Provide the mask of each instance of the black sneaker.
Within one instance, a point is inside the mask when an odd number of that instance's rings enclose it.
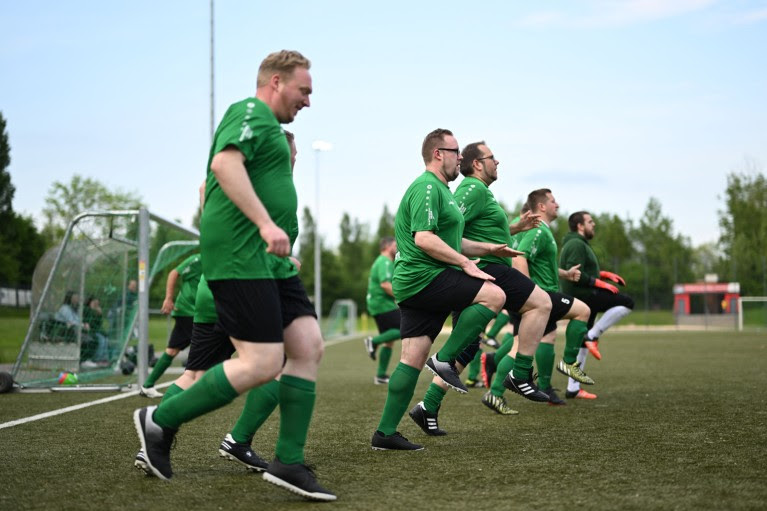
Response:
[[[481,369],[480,374],[486,388],[490,388],[492,384],[492,379],[495,372],[496,371],[495,358],[494,354],[491,354],[486,352],[481,355]]]
[[[372,343],[372,337],[368,336],[363,340],[365,348],[370,358],[375,361],[376,359],[376,354],[377,346]]]
[[[263,475],[264,480],[288,490],[310,500],[323,501],[333,501],[337,499],[336,495],[319,485],[311,468],[301,463],[289,464],[285,464],[275,458],[269,465]]]
[[[443,380],[447,386],[460,393],[466,393],[469,391],[461,381],[458,373],[453,362],[442,362],[437,359],[437,355],[435,354],[427,360],[425,367]]]
[[[241,463],[249,470],[257,472],[262,472],[267,469],[268,463],[257,455],[252,449],[250,445],[246,443],[239,443],[234,440],[231,434],[227,434],[225,438],[222,442],[219,448],[219,455],[224,458]]]
[[[512,376],[513,371],[506,376],[503,382],[504,387],[530,400],[538,402],[549,402],[549,396],[537,387],[532,376],[528,380],[517,379]]]
[[[425,449],[422,445],[410,443],[404,436],[402,436],[398,431],[390,435],[386,435],[376,430],[372,438],[371,445],[373,450],[405,450],[416,451]]]
[[[154,422],[152,416],[158,406],[152,406],[134,410],[134,422],[142,447],[148,469],[157,477],[164,480],[169,480],[172,476],[172,470],[170,460],[170,450],[177,430],[162,427]]]
[[[448,435],[446,431],[439,428],[438,423],[438,413],[432,413],[426,410],[422,401],[418,403],[409,411],[409,415],[414,422],[428,435],[433,436],[441,436]]]
[[[559,406],[568,404],[561,398],[557,394],[555,388],[549,387],[550,388],[540,390],[545,393],[549,395],[549,404],[555,406]]]

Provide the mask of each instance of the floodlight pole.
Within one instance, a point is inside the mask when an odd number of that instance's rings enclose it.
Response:
[[[322,313],[321,261],[321,242],[319,230],[320,208],[320,153],[332,150],[332,144],[321,140],[313,141],[312,147],[315,153],[315,204],[316,210],[315,214],[314,265],[314,288],[315,310],[321,325]]]
[[[139,223],[138,264],[138,353],[137,357],[138,367],[138,386],[142,385],[148,374],[148,352],[149,338],[148,331],[149,291],[148,280],[149,274],[148,270],[149,256],[149,224],[150,216],[147,208],[143,207],[139,209],[138,219]]]
[[[214,136],[214,122],[215,118],[214,107],[214,0],[210,0],[210,139],[212,143]]]

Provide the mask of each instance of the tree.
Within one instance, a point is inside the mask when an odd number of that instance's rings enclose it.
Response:
[[[6,120],[0,111],[0,215],[12,212],[12,202],[15,192],[15,188],[11,182],[11,177],[7,169],[10,164],[10,147],[6,130]]]
[[[49,246],[59,242],[63,237],[69,222],[77,215],[86,211],[120,209],[136,209],[142,206],[142,199],[134,192],[126,192],[119,189],[111,191],[100,182],[94,179],[75,174],[69,183],[54,182],[51,186],[45,199],[46,206],[43,210],[45,221],[42,233]]]
[[[731,263],[729,275],[730,280],[740,282],[742,295],[762,294],[767,292],[767,241],[767,179],[755,162],[747,162],[745,171],[728,174],[725,195],[725,211],[719,211],[719,222],[722,230],[720,241],[724,252]]]
[[[616,215],[607,213],[603,213],[594,218],[596,225],[594,238],[590,243],[602,266],[604,269],[620,273],[622,264],[628,262],[635,254],[630,237],[631,221],[623,220]]]

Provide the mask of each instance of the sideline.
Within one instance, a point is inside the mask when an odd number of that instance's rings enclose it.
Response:
[[[11,421],[4,423],[0,423],[0,430],[59,415],[97,405],[135,396],[139,394],[139,390],[134,390],[117,395],[63,408]],[[353,339],[360,338],[360,334],[353,335],[342,337],[325,342],[325,346],[327,347],[347,342]],[[155,386],[158,388],[164,388],[173,384],[173,380]]]

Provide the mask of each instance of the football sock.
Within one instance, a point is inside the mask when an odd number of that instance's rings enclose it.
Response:
[[[304,463],[304,448],[312,416],[316,395],[316,383],[299,377],[284,374],[280,377],[279,386],[280,424],[279,434],[275,450],[275,455],[283,464]]]
[[[607,310],[594,325],[588,333],[588,338],[593,340],[599,338],[606,330],[633,311],[629,308],[624,306],[616,306]]]
[[[377,345],[388,342],[397,340],[401,338],[400,330],[393,328],[386,331],[375,337],[373,337],[372,342],[373,345]]]
[[[424,396],[423,403],[424,401],[424,408],[431,413],[436,413],[440,407],[442,401],[446,394],[446,390],[442,389],[438,384],[431,383]]]
[[[580,364],[580,368],[584,370],[586,359],[589,351],[585,348],[580,348],[578,355],[577,360]],[[568,392],[577,392],[580,388],[580,383],[572,378],[568,378],[568,382],[567,389]]]
[[[496,365],[500,364],[501,360],[512,350],[514,338],[512,334],[506,333],[503,338],[501,345],[495,353],[494,358]]]
[[[377,357],[378,361],[377,377],[382,377],[386,376],[388,368],[389,363],[392,355],[392,348],[387,346],[379,348]]]
[[[517,353],[513,368],[513,374],[514,378],[526,380],[531,379],[532,375],[533,356],[525,355]],[[553,352],[553,344],[552,346],[552,354]],[[553,357],[552,359],[552,365],[553,363]]]
[[[153,387],[158,379],[163,375],[166,370],[171,364],[174,358],[166,353],[164,352],[161,356],[156,362],[154,367],[151,373],[144,382],[143,387],[147,388],[149,387]]]
[[[474,304],[461,311],[460,319],[454,327],[453,331],[442,348],[437,354],[437,360],[444,362],[455,360],[458,355],[470,344],[474,341],[496,314],[488,308],[480,304]]]
[[[414,392],[420,372],[420,367],[418,369],[400,362],[395,369],[391,376],[388,387],[387,397],[381,419],[377,430],[386,435],[390,435],[396,432],[398,424],[406,411]]]
[[[536,351],[535,357],[538,373],[538,386],[542,389],[548,389],[551,385],[551,378],[554,364],[555,354],[554,344],[552,344],[541,342]]]
[[[183,392],[185,390],[177,385],[178,384],[173,383],[170,387],[167,388],[162,398],[161,403]]]
[[[495,339],[500,332],[503,327],[509,322],[509,316],[503,312],[499,312],[493,324],[493,325],[487,333],[487,337]]]
[[[511,371],[515,364],[515,360],[509,356],[505,356],[498,365],[491,384],[491,393],[494,395],[499,397],[503,395],[505,389],[503,382],[506,377]]]
[[[468,379],[476,381],[478,379],[481,366],[481,359],[482,351],[478,350],[474,357],[468,366]]]
[[[587,323],[583,321],[571,319],[566,329],[566,343],[563,356],[564,361],[568,364],[576,362],[578,353],[583,344],[583,338],[587,331],[588,330]]]
[[[245,404],[239,418],[231,432],[232,437],[236,442],[250,444],[255,433],[272,413],[279,403],[279,395],[280,385],[278,380],[273,380],[253,389],[248,392]]]
[[[180,425],[190,421],[195,418],[226,405],[235,399],[239,395],[228,380],[224,372],[222,362],[204,373],[202,377],[185,391],[169,399],[162,402],[153,414],[154,421],[160,426],[173,429],[178,429]]]

